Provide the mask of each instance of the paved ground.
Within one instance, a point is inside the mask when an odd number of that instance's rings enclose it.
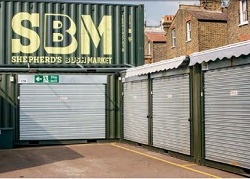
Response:
[[[52,178],[56,177],[61,178],[70,177],[87,178],[107,178],[105,177],[114,178],[136,178],[140,177],[149,178],[211,178],[240,178],[241,176],[210,168],[203,166],[198,166],[192,163],[174,158],[163,154],[157,153],[125,144],[115,143],[105,143],[103,144],[90,144],[74,145],[24,148],[8,150],[0,150],[0,177],[5,178],[9,177],[16,178],[25,177],[30,178]]]

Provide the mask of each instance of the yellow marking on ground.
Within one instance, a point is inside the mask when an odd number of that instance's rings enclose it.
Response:
[[[207,173],[202,171],[187,167],[188,166],[185,166],[172,162],[162,159],[146,154],[138,151],[134,150],[124,147],[121,146],[113,143],[111,145],[125,150],[141,155],[154,159],[160,161],[176,166],[182,168],[198,173],[211,177],[216,178],[222,178],[215,175]]]
[[[189,167],[192,166],[196,166],[198,164],[185,164],[181,166]]]

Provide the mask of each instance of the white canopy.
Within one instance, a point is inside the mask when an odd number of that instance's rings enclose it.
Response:
[[[229,59],[233,57],[233,56],[238,57],[242,55],[246,55],[250,54],[250,40],[242,42],[241,42],[228,45],[212,49],[204,51],[194,53],[190,55],[190,62],[189,66],[192,66],[196,64],[197,63],[201,64],[203,61],[207,62],[211,60],[214,61],[218,59],[221,60],[225,58]]]
[[[183,62],[186,58],[186,56],[183,56],[179,57],[167,60],[163,60],[155,63],[149,64],[145,64],[145,65],[132,68],[126,70],[126,74],[125,78],[131,77],[134,76],[144,75],[150,73],[162,71],[171,69],[178,68]]]

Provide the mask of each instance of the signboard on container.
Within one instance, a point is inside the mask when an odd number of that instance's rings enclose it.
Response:
[[[0,12],[0,39],[2,46],[0,46],[1,53],[0,58],[0,64],[9,64],[13,65],[26,64],[62,64],[66,65],[75,64],[105,65],[118,64],[128,64],[136,66],[143,64],[143,5],[122,5],[77,3],[55,2],[45,2],[1,1]]]

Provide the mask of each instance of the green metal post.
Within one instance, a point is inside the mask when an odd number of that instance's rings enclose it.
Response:
[[[148,117],[147,115],[148,119],[148,145],[152,146],[153,144],[153,121],[151,120],[153,120],[152,116],[153,118],[152,103],[152,83],[151,76],[152,75],[148,74]]]
[[[117,107],[116,116],[116,123],[117,123],[116,127],[117,131],[116,136],[118,139],[121,139],[122,133],[122,123],[121,119],[122,111],[122,81],[120,76],[119,78],[118,76],[116,85],[117,89],[116,102]]]
[[[109,97],[108,102],[109,100],[110,105],[108,110],[110,115],[108,116],[110,116],[108,120],[109,120],[109,139],[113,139],[116,138],[115,133],[116,135],[116,130],[115,128],[116,124],[115,120],[116,116],[116,107],[117,109],[116,102],[116,97],[115,99],[116,93],[116,86],[115,75],[111,75],[110,78],[110,86]]]
[[[107,76],[107,80],[106,93],[106,138],[109,139],[110,137],[110,109],[109,111],[110,107],[110,99],[109,101],[110,97],[110,89],[111,87],[110,82],[111,84],[110,76]]]
[[[199,64],[193,66],[192,74],[193,80],[192,88],[193,90],[192,102],[193,106],[192,105],[193,111],[192,117],[193,121],[192,123],[193,125],[193,140],[194,158],[197,163],[201,163],[202,151],[202,130],[201,111],[201,98],[202,94],[201,87],[202,83],[201,82],[201,68]]]

